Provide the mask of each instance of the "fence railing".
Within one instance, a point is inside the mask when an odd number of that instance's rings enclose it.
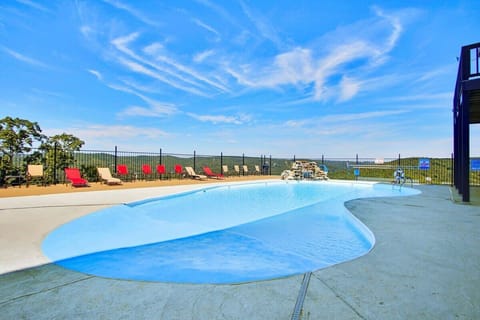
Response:
[[[47,183],[65,183],[64,167],[76,167],[80,169],[83,176],[91,182],[100,181],[97,172],[97,167],[108,167],[114,175],[118,165],[122,164],[126,165],[131,176],[137,179],[143,179],[142,166],[147,164],[154,168],[159,164],[164,164],[168,173],[174,173],[174,165],[191,166],[198,173],[203,173],[203,167],[208,166],[215,172],[222,173],[226,175],[243,175],[258,174],[278,176],[285,170],[291,169],[292,163],[296,160],[314,161],[328,167],[328,176],[333,179],[364,180],[392,181],[394,172],[399,166],[403,169],[407,178],[417,183],[445,184],[450,186],[453,182],[453,158],[427,158],[423,157],[391,158],[378,159],[372,158],[361,158],[357,156],[350,158],[329,158],[322,156],[318,158],[299,158],[295,156],[291,158],[284,158],[261,155],[257,156],[235,155],[202,155],[195,152],[189,153],[164,153],[161,149],[157,152],[134,152],[115,149],[111,150],[84,150],[72,152],[67,163],[58,159],[47,159],[42,156],[36,157],[35,163],[30,162],[32,158],[30,154],[18,154],[13,157],[13,169],[17,174],[25,173],[28,164],[44,164]],[[480,171],[470,170],[470,185],[480,185]],[[237,174],[234,170],[234,166],[238,166],[241,170]],[[242,170],[243,164],[248,167],[247,173]],[[255,166],[259,167],[261,172],[255,172]],[[228,172],[224,172],[224,166],[228,167]],[[471,160],[478,162],[478,157]],[[40,153],[38,149],[31,152]],[[3,172],[1,178],[7,174]],[[0,179],[1,184],[4,180]]]

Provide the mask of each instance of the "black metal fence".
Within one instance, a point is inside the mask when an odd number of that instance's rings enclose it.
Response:
[[[112,173],[116,175],[118,165],[122,164],[127,166],[131,179],[145,179],[142,169],[143,165],[148,164],[155,172],[157,164],[163,164],[169,176],[174,176],[174,165],[192,166],[197,173],[203,173],[203,167],[208,166],[214,172],[226,175],[246,175],[257,174],[278,176],[285,170],[290,169],[294,160],[302,160],[313,161],[327,166],[329,178],[335,179],[387,181],[392,181],[394,172],[399,166],[403,169],[407,178],[416,183],[446,184],[450,186],[453,182],[453,158],[400,157],[380,159],[370,158],[361,158],[357,155],[351,158],[327,158],[323,156],[319,158],[299,158],[295,156],[291,158],[283,158],[261,155],[257,156],[235,155],[206,155],[198,154],[194,151],[190,153],[164,153],[160,148],[158,152],[135,152],[118,150],[116,146],[113,150],[84,150],[72,152],[68,157],[68,161],[59,159],[55,156],[47,160],[47,156],[38,156],[39,150],[34,150],[28,154],[18,154],[13,157],[13,170],[18,174],[26,173],[27,164],[44,164],[46,182],[53,184],[65,182],[64,167],[76,167],[80,169],[83,177],[92,182],[99,181],[97,167],[109,167]],[[480,185],[480,171],[470,170],[470,185]],[[35,151],[37,155],[35,162],[32,162],[32,155]],[[472,158],[473,163],[479,162],[480,158]],[[56,155],[63,153],[51,152],[50,154]],[[152,178],[160,178],[157,174]],[[240,170],[235,172],[235,166]]]

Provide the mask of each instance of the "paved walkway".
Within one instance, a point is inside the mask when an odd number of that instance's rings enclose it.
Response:
[[[127,202],[164,193],[179,191],[182,187],[142,189],[141,194],[127,190],[39,197],[7,198],[0,201],[0,319],[274,319],[291,319],[304,275],[238,285],[198,285],[143,282],[107,279],[69,271],[46,262],[38,249],[44,235],[61,223],[114,203]],[[371,229],[376,236],[377,244],[370,253],[356,260],[314,272],[310,278],[300,319],[480,319],[480,207],[451,203],[448,186],[419,186],[423,193],[419,196],[354,200],[347,203],[347,207]]]

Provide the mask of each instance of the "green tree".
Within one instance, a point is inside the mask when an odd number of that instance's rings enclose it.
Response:
[[[1,178],[6,175],[11,173],[11,172],[20,170],[22,168],[14,168],[13,163],[14,155],[31,151],[34,141],[42,142],[45,138],[40,127],[37,122],[32,122],[26,119],[14,118],[8,116],[0,120],[0,151],[1,155],[0,172]]]
[[[72,134],[63,133],[62,134],[49,137],[39,148],[44,151],[46,167],[46,175],[52,178],[54,170],[63,170],[68,167],[75,165],[74,152],[79,151],[85,142]]]

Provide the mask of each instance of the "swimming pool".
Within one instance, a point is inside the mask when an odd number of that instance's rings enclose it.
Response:
[[[286,182],[280,181],[209,187],[199,190],[107,208],[72,221],[56,229],[47,236],[42,245],[43,253],[57,264],[70,269],[103,277],[151,281],[201,283],[236,283],[276,278],[315,270],[356,258],[365,254],[373,247],[375,240],[371,231],[346,210],[344,202],[354,198],[388,196],[400,196],[418,194],[418,190],[406,188],[393,188],[389,185],[365,183],[325,182]]]

